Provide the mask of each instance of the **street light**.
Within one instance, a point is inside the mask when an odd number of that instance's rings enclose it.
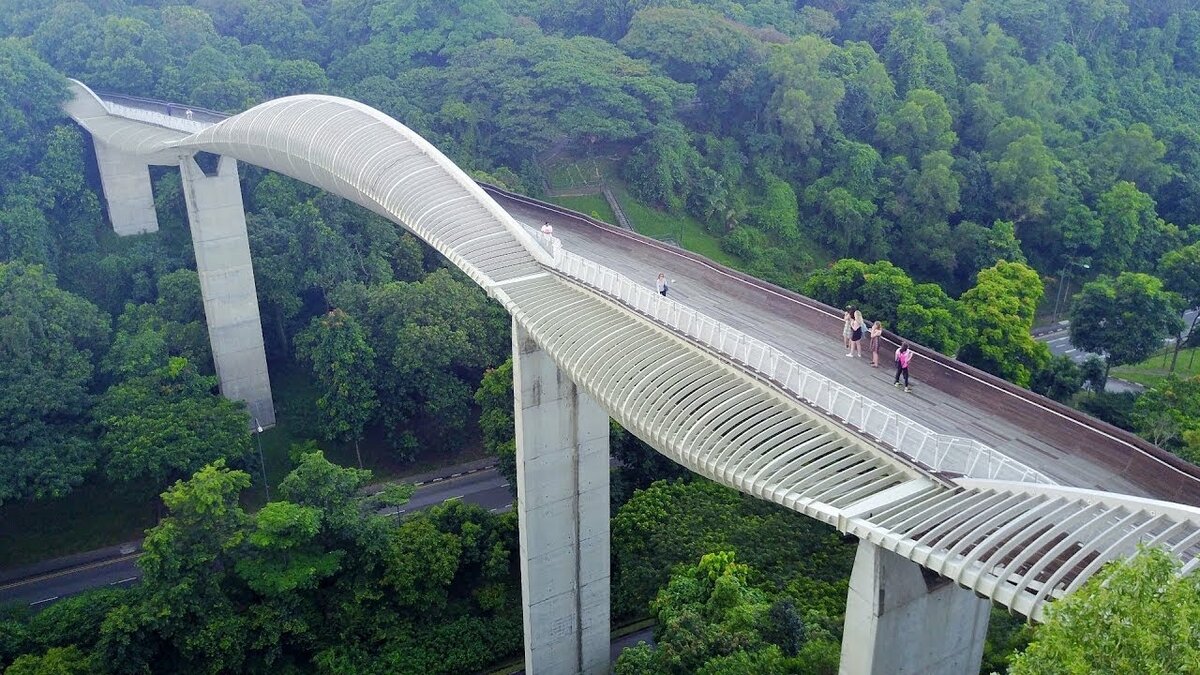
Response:
[[[268,481],[262,449],[261,440],[261,435],[264,429],[256,417],[254,418],[255,428],[255,435],[257,443],[258,454],[260,461],[260,468],[262,475],[264,490],[267,502],[270,501]]]
[[[1067,263],[1060,273],[1060,281],[1056,295],[1056,300],[1053,312],[1053,320],[1057,321],[1059,317],[1059,311],[1060,301],[1063,295],[1063,287],[1064,281],[1067,276],[1070,269],[1074,266],[1078,266],[1085,270],[1091,269],[1089,263],[1067,258]]]

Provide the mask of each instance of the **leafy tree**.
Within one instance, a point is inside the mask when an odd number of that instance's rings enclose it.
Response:
[[[799,206],[795,191],[787,182],[771,174],[765,174],[763,180],[765,189],[763,201],[752,210],[751,217],[755,224],[765,231],[776,234],[786,240],[794,240],[798,235]]]
[[[85,675],[96,672],[96,664],[93,658],[72,645],[64,648],[51,648],[42,656],[27,654],[18,658],[4,671],[6,675]]]
[[[313,588],[323,580],[339,571],[341,551],[322,551],[317,538],[321,525],[321,512],[316,508],[282,501],[268,503],[254,515],[254,529],[246,536],[250,551],[237,559],[236,570],[251,589],[265,596],[279,596]]]
[[[905,155],[914,166],[923,157],[931,153],[951,151],[959,140],[953,129],[953,121],[948,107],[943,97],[935,91],[917,88],[909,91],[903,103],[892,114],[881,116],[877,131],[878,137],[898,154]]]
[[[1009,671],[1015,675],[1048,675],[1097,672],[1125,673],[1144,672],[1180,673],[1194,670],[1200,661],[1200,646],[1189,629],[1200,617],[1200,577],[1193,574],[1179,576],[1180,561],[1161,549],[1143,549],[1131,559],[1110,564],[1072,595],[1048,607],[1045,623],[1039,628],[1028,648],[1014,659]],[[1119,622],[1110,617],[1122,617]]]
[[[1057,196],[1059,189],[1057,174],[1061,164],[1047,147],[1040,136],[1031,134],[1019,138],[1011,142],[997,161],[988,164],[997,201],[1001,204],[1008,218],[1018,223],[1042,217],[1046,211],[1047,203]]]
[[[341,467],[328,461],[314,443],[293,446],[295,467],[279,484],[277,491],[281,498],[297,505],[315,508],[321,515],[322,526],[328,530],[345,534],[352,532],[361,520],[357,499],[359,491],[370,480],[371,472],[366,470]]]
[[[897,92],[903,95],[914,89],[929,89],[948,97],[954,90],[955,70],[945,45],[934,34],[922,11],[918,9],[909,9],[896,14],[890,31],[887,36],[881,55],[895,81]]]
[[[638,490],[645,489],[658,480],[686,480],[694,474],[657,451],[622,427],[614,420],[610,420],[610,455],[617,465],[611,490],[611,499],[614,511]]]
[[[671,121],[656,126],[645,142],[638,146],[625,165],[625,175],[629,178],[634,191],[641,199],[676,212],[681,210],[689,195],[700,160],[699,154],[691,144],[689,132],[681,125]]]
[[[752,49],[754,41],[747,32],[715,12],[697,8],[649,7],[634,15],[628,31],[618,44],[629,54],[637,58],[646,58],[659,65],[674,79],[681,82],[701,83],[721,78],[746,58],[746,52]]]
[[[235,567],[233,554],[245,540],[247,517],[238,503],[239,493],[251,484],[247,473],[227,469],[221,459],[197,472],[189,481],[178,481],[161,496],[170,514],[147,533],[138,563],[143,573],[142,590],[137,604],[117,608],[105,618],[97,651],[101,660],[118,672],[144,672],[153,667],[196,672],[217,672],[241,667],[247,646],[246,623],[220,588]]]
[[[1045,344],[1035,341],[1030,333],[1037,304],[1043,292],[1042,283],[1036,272],[1022,264],[1002,261],[978,274],[976,285],[961,296],[959,300],[966,326],[966,337],[958,353],[958,359],[1022,386],[1029,386],[1034,373],[1043,368],[1050,358],[1049,351]]]
[[[1158,220],[1153,199],[1130,182],[1121,181],[1100,196],[1096,211],[1104,227],[1098,250],[1098,267],[1107,273],[1116,274],[1136,264],[1139,257],[1134,245],[1156,226]]]
[[[737,493],[708,481],[696,480],[685,482],[659,481],[633,495],[613,516],[612,529],[614,615],[637,616],[667,580],[671,567],[711,552],[734,548],[746,551],[743,555],[758,580],[779,592],[793,586],[792,598],[802,606],[807,625],[837,628],[844,607],[846,586],[854,551],[829,529],[794,513]]]
[[[853,305],[860,309],[868,322],[881,321],[884,327],[920,344],[950,354],[954,353],[961,342],[963,329],[960,310],[956,302],[935,284],[916,284],[901,269],[886,261],[869,264],[850,259],[837,260],[829,269],[815,271],[804,284],[803,291],[809,296],[836,307]]]
[[[1157,445],[1173,451],[1178,452],[1188,445],[1188,436],[1200,431],[1200,376],[1182,379],[1172,375],[1140,395],[1133,409],[1132,421],[1138,433]],[[1200,458],[1181,453],[1192,462]]]
[[[166,365],[144,376],[135,377],[109,389],[96,404],[94,415],[102,430],[100,442],[106,453],[105,470],[110,479],[132,483],[139,482],[153,490],[219,459],[241,460],[250,452],[249,419],[242,405],[213,394],[217,378],[200,375],[186,359],[173,356]]]
[[[66,83],[62,77],[17,39],[0,39],[0,118],[3,122],[4,133],[0,141],[0,196],[4,196],[20,175],[35,163],[35,158],[40,154],[41,136],[49,131],[56,121],[63,117],[59,105],[67,98]]]
[[[485,367],[500,362],[507,355],[509,320],[498,305],[490,302],[479,289],[461,280],[447,269],[441,269],[414,283],[395,282],[368,287],[346,286],[336,293],[336,304],[364,325],[375,350],[374,386],[380,401],[382,418],[395,452],[407,460],[415,453],[416,441],[408,427],[414,416],[420,414],[438,419],[447,445],[461,441],[467,422],[472,389],[468,382],[477,381]]]
[[[1165,254],[1159,262],[1159,275],[1166,290],[1176,293],[1182,298],[1184,308],[1200,307],[1200,242],[1198,242]],[[1197,313],[1189,326],[1184,326],[1182,330],[1176,337],[1170,368],[1174,371],[1179,351],[1183,344],[1185,334],[1192,335],[1197,334],[1197,325],[1200,321],[1200,313]]]
[[[783,138],[801,151],[812,149],[820,142],[822,136],[832,133],[837,127],[836,109],[846,91],[841,80],[824,72],[821,67],[823,61],[835,48],[830,41],[813,36],[803,36],[794,42],[774,48],[768,62],[768,69],[776,86],[771,97],[768,110],[777,124]]]
[[[616,673],[704,673],[708,674],[813,672],[830,674],[836,670],[838,644],[822,631],[809,641],[792,599],[785,596],[772,603],[770,594],[754,584],[752,567],[736,562],[733,551],[723,550],[702,556],[697,565],[678,568],[650,606],[658,621],[655,635],[656,647],[652,650],[644,643],[623,652],[616,665]]]
[[[516,498],[515,430],[512,358],[497,367],[486,371],[479,386],[474,395],[474,400],[480,408],[480,427],[482,431],[484,448],[497,458],[497,471],[508,481],[510,494]]]
[[[1083,381],[1083,376],[1077,364],[1068,356],[1059,355],[1051,358],[1045,367],[1034,372],[1030,385],[1030,389],[1035,392],[1064,403],[1068,402],[1075,393],[1081,388]]]
[[[379,405],[371,380],[375,352],[367,341],[365,332],[356,320],[338,308],[323,316],[314,318],[307,329],[295,338],[297,358],[310,365],[323,389],[322,395],[317,399],[323,433],[329,440],[354,441],[356,450],[366,425],[372,418]],[[363,462],[359,454],[360,469]]]
[[[1178,296],[1162,290],[1162,282],[1147,274],[1126,272],[1115,278],[1103,275],[1084,285],[1080,293],[1073,298],[1070,314],[1070,334],[1072,343],[1081,349],[1104,355],[1106,371],[1113,366],[1140,362],[1160,347],[1164,338],[1177,331],[1181,322],[1178,311]]]
[[[55,278],[40,267],[14,263],[0,263],[0,453],[6,460],[0,463],[0,503],[17,498],[39,498],[63,495],[80,482],[96,461],[97,451],[87,432],[85,415],[90,404],[94,359],[105,348],[109,335],[109,319],[88,302],[56,287]]]

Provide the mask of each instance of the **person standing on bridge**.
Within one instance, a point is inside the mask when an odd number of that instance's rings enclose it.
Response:
[[[193,120],[193,112],[190,108],[185,110],[185,118],[190,121]]]
[[[870,342],[869,348],[870,348],[872,362],[871,366],[877,368],[879,364],[878,362],[879,356],[879,344],[882,331],[882,326],[880,321],[875,321],[872,326],[869,332]]]
[[[914,354],[911,349],[909,343],[906,341],[900,345],[895,354],[896,370],[894,386],[900,387],[900,379],[902,374],[904,379],[904,390],[911,393],[911,388],[909,382],[909,365]]]
[[[553,227],[547,220],[541,228],[541,234],[548,236],[553,236]]]
[[[855,309],[851,317],[849,325],[851,332],[850,352],[846,355],[851,357],[855,356],[862,357],[861,344],[864,334],[864,320],[861,311]]]
[[[664,297],[666,297],[669,289],[665,275],[665,273],[659,273],[656,282],[656,289],[658,293]]]
[[[851,305],[847,305],[844,310],[843,315],[843,330],[842,332],[844,345],[848,350],[852,347],[850,341],[852,332],[850,324],[855,308]]]

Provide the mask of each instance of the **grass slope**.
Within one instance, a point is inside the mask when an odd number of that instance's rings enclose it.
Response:
[[[1112,376],[1138,383],[1148,387],[1154,387],[1170,373],[1171,349],[1160,352],[1141,363],[1115,367],[1109,372]],[[1200,352],[1200,348],[1190,348],[1180,350],[1176,363],[1175,374],[1179,377],[1185,379],[1196,376],[1200,376]]]

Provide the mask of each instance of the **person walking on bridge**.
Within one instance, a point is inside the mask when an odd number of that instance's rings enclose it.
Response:
[[[666,297],[669,289],[665,275],[665,273],[659,273],[656,282],[656,291],[664,297]]]
[[[906,341],[900,345],[895,354],[896,370],[894,386],[900,387],[900,379],[902,374],[904,381],[904,390],[911,393],[911,388],[909,382],[909,365],[914,354],[911,349],[909,343]]]
[[[882,332],[882,326],[880,321],[875,321],[869,331],[870,343],[869,347],[871,354],[871,358],[872,362],[871,366],[877,368],[879,365],[879,351],[880,339]]]

